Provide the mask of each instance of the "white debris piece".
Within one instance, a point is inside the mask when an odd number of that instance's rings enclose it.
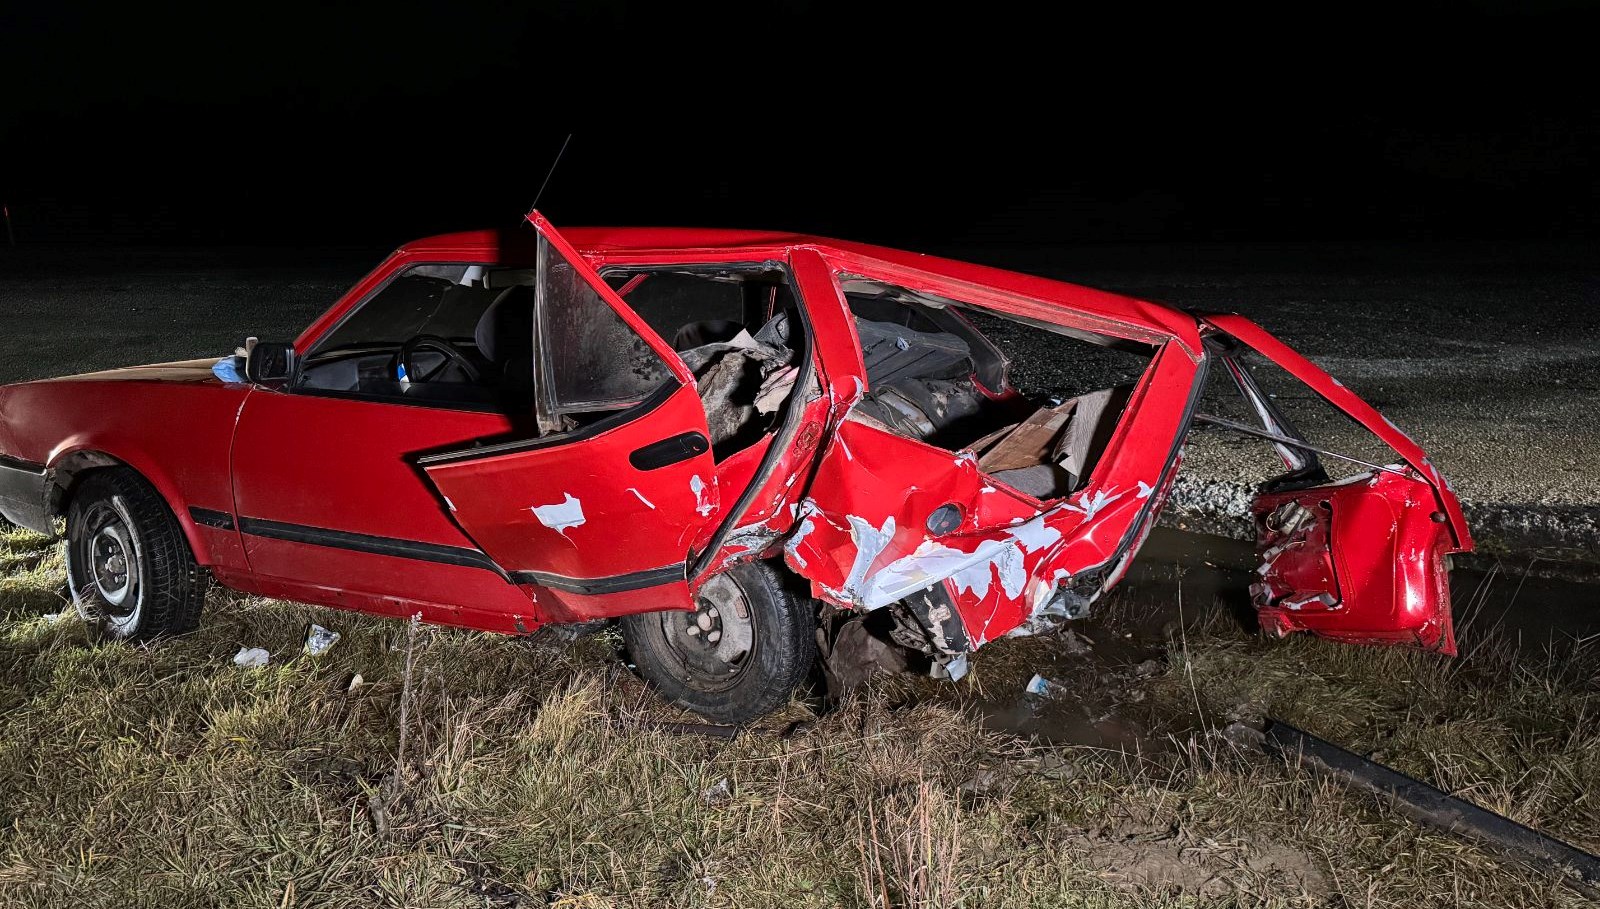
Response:
[[[1024,690],[1030,694],[1043,696],[1047,696],[1051,694],[1052,685],[1049,681],[1040,675],[1036,674],[1029,680]]]
[[[235,665],[242,668],[261,668],[266,666],[271,658],[268,651],[262,648],[251,648],[247,647],[240,650],[233,659]]]
[[[308,632],[304,647],[304,651],[307,655],[318,656],[328,651],[341,637],[339,633],[325,628],[316,624],[312,624]]]

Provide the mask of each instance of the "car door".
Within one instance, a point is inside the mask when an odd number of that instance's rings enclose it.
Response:
[[[720,517],[721,499],[705,416],[692,376],[671,348],[634,313],[541,215],[529,216],[539,236],[539,280],[534,322],[535,398],[539,435],[500,444],[468,447],[423,456],[417,461],[461,529],[513,580],[536,586],[542,609],[552,620],[573,621],[692,605],[685,575],[690,551]]]
[[[1278,366],[1359,423],[1400,456],[1400,464],[1370,464],[1368,471],[1333,483],[1297,443],[1305,443],[1231,356],[1227,365],[1263,423],[1260,432],[1275,441],[1291,473],[1266,485],[1252,506],[1260,564],[1252,595],[1264,628],[1281,633],[1303,630],[1341,641],[1365,643],[1407,643],[1454,655],[1448,555],[1471,550],[1472,543],[1459,502],[1421,448],[1349,389],[1252,322],[1237,315],[1206,316],[1209,323]]]

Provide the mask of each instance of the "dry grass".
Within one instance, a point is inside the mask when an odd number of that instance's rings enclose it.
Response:
[[[884,680],[821,717],[801,704],[732,742],[664,733],[654,722],[678,718],[620,664],[608,635],[550,648],[486,635],[422,628],[408,652],[406,624],[218,593],[198,634],[146,648],[91,645],[77,622],[44,619],[62,607],[59,557],[39,539],[14,531],[0,541],[0,906],[780,906],[853,907],[1578,905],[1572,893],[1449,838],[1423,833],[1341,790],[1206,738],[1151,759],[1076,748],[1042,748],[981,729],[967,708],[979,689],[1013,684],[1002,654],[1035,654],[1043,642],[1006,642],[961,685]],[[1450,693],[1481,684],[1447,669],[1317,645],[1265,645],[1220,627],[1198,629],[1151,692],[1221,710],[1245,694],[1326,718],[1354,736],[1379,736],[1409,770],[1433,744],[1496,798],[1543,797],[1510,806],[1580,839],[1595,802],[1574,805],[1573,774],[1592,788],[1597,769],[1575,753],[1592,742],[1594,705],[1525,666],[1504,699],[1484,696],[1455,711]],[[322,658],[299,654],[309,621],[336,627],[344,638]],[[267,647],[274,659],[264,670],[239,670],[230,659],[244,645]],[[1565,743],[1551,739],[1541,709],[1573,725]],[[1417,733],[1403,711],[1441,710]],[[410,697],[401,698],[407,657],[413,664]],[[405,714],[405,758],[396,760]]]

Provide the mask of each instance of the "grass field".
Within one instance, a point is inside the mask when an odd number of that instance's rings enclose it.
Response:
[[[692,719],[660,703],[621,661],[609,632],[566,645],[431,628],[213,592],[201,632],[146,648],[92,644],[64,600],[59,547],[19,530],[0,535],[0,906],[548,906],[1575,906],[1589,903],[1548,875],[1414,826],[1375,801],[1259,755],[1212,731],[1240,718],[1274,714],[1591,850],[1600,849],[1600,677],[1593,647],[1534,657],[1465,622],[1462,661],[1300,640],[1269,642],[1243,632],[1223,611],[1195,607],[1157,632],[1155,663],[1128,664],[1107,639],[1146,632],[1171,604],[1124,592],[1073,644],[1090,655],[1074,660],[1058,637],[996,642],[960,684],[883,677],[832,706],[800,701],[733,741],[683,734],[664,724]],[[1110,691],[1118,713],[1141,730],[1138,754],[1088,745],[1048,745],[978,722],[998,704],[1029,710],[1101,710]],[[1044,672],[1068,692],[1047,704],[1017,698],[1032,672]],[[310,621],[334,628],[344,637],[320,658],[300,653]],[[241,670],[231,660],[243,645],[269,649],[268,667]]]

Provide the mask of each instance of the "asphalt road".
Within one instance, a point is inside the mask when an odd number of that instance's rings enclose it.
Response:
[[[1600,564],[1600,325],[1600,257],[1595,249],[1553,245],[1327,246],[1198,246],[966,249],[953,255],[1202,310],[1228,310],[1247,314],[1344,381],[1423,445],[1460,492],[1484,552]],[[0,383],[115,366],[223,354],[246,334],[287,341],[382,257],[383,250],[220,250],[23,248],[0,251]],[[1255,442],[1205,432],[1189,446],[1172,521],[1238,535],[1251,484],[1270,468]],[[1325,410],[1288,407],[1309,438],[1337,449],[1379,457],[1355,428]]]

